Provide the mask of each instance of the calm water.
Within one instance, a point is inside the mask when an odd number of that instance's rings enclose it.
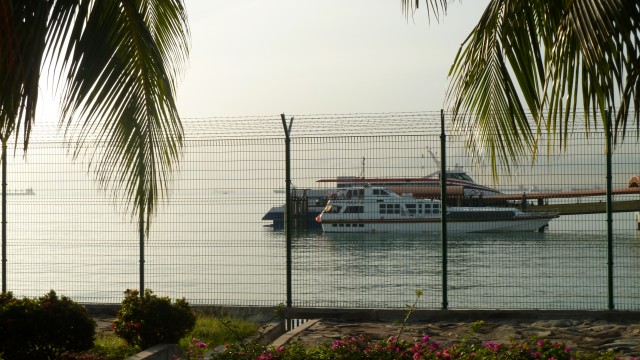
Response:
[[[286,302],[286,250],[284,233],[264,226],[261,216],[280,200],[265,192],[257,194],[221,193],[211,197],[185,196],[160,210],[145,246],[145,286],[162,295],[187,298],[191,303],[237,305],[273,305]],[[568,216],[552,221],[547,233],[464,235],[450,238],[447,249],[447,288],[449,309],[606,309],[608,301],[606,222],[603,214],[586,216]],[[29,199],[10,198],[8,217],[8,290],[19,296],[40,296],[51,288],[80,302],[101,303],[119,303],[126,288],[139,288],[139,246],[137,225],[122,207],[105,198],[48,198],[37,194]],[[296,232],[292,242],[292,299],[294,306],[403,308],[414,301],[416,289],[422,289],[425,295],[418,304],[422,308],[439,308],[443,301],[443,248],[439,234],[326,234],[316,230]],[[614,278],[615,306],[619,309],[640,309],[640,240],[635,229],[635,214],[615,214]]]

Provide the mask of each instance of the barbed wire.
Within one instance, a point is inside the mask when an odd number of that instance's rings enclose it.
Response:
[[[441,115],[439,111],[349,113],[299,114],[284,114],[287,126],[293,117],[291,136],[299,138],[310,137],[371,136],[428,135],[440,134]],[[285,137],[281,114],[272,115],[222,116],[182,117],[185,140],[265,139]],[[79,129],[69,128],[65,138],[64,130],[54,122],[41,122],[34,125],[29,142],[68,142],[77,137]],[[576,119],[571,125],[571,132],[603,131],[601,125],[594,127],[593,120],[589,129],[585,125],[583,111],[577,110]],[[450,114],[444,112],[446,132],[453,134],[454,130]],[[20,133],[17,137],[18,144],[24,143]],[[96,141],[98,137],[85,139],[88,141]],[[630,114],[630,118],[634,118],[635,114]],[[15,136],[11,142],[16,141]]]

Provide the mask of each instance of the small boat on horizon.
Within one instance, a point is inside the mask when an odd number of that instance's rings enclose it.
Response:
[[[326,206],[316,220],[321,225],[324,232],[331,233],[399,232],[440,232],[442,204],[440,200],[432,199],[419,199],[409,194],[399,195],[385,187],[365,186],[359,187],[344,188],[330,198]],[[548,226],[549,221],[558,217],[558,213],[527,213],[512,207],[492,207],[447,207],[447,231],[455,233],[496,232],[543,232]]]
[[[6,194],[9,195],[35,195],[35,193],[32,188],[26,188],[25,190],[21,190],[7,191]]]

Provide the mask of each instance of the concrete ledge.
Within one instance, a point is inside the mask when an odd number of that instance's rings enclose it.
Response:
[[[130,357],[126,358],[126,360],[172,360],[176,357],[183,355],[175,344],[158,344],[135,355]]]
[[[254,338],[257,342],[263,345],[271,344],[274,341],[281,336],[286,333],[285,324],[284,320],[276,323],[275,322],[269,323],[263,332]]]
[[[601,310],[597,311],[577,310],[425,310],[415,309],[410,316],[408,322],[425,321],[465,321],[511,319],[515,320],[548,319],[592,319],[613,321],[618,320],[640,320],[640,311]],[[402,321],[407,314],[407,310],[373,309],[340,309],[318,308],[286,308],[283,310],[285,318],[304,319],[315,319],[320,318],[354,322],[363,321],[378,321],[383,322]]]
[[[316,324],[321,319],[312,319],[293,329],[283,334],[272,342],[273,347],[277,347],[282,346],[288,343],[292,338],[308,328]]]

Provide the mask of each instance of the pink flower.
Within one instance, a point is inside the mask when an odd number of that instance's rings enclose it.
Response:
[[[285,351],[285,347],[284,346],[280,346],[276,348],[276,351],[281,352]]]
[[[414,360],[419,360],[421,357],[421,353],[417,352],[415,354],[414,352],[413,359]]]
[[[422,338],[422,342],[425,343],[429,341],[430,337],[427,335],[426,335]]]
[[[344,342],[341,340],[337,340],[332,344],[331,349],[335,349],[339,347],[344,345]]]
[[[500,344],[492,341],[491,341],[484,343],[484,345],[485,347],[490,349],[494,351],[495,352],[499,350],[500,346]]]
[[[203,342],[197,342],[195,345],[196,347],[201,348],[206,348],[207,344]]]

